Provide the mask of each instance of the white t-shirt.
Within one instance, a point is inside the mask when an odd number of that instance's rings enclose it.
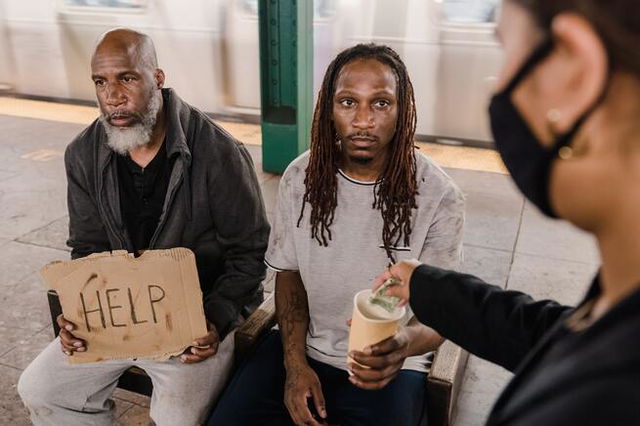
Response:
[[[328,247],[323,247],[311,235],[310,218],[311,206],[307,205],[299,228],[297,224],[305,191],[304,182],[309,153],[305,152],[291,163],[281,179],[276,209],[265,259],[268,266],[276,271],[289,270],[299,271],[307,293],[310,319],[306,342],[308,356],[316,360],[345,370],[349,330],[345,321],[352,316],[353,298],[358,291],[371,287],[374,279],[389,263],[382,241],[383,222],[380,210],[372,208],[374,183],[357,181],[338,171],[337,204]],[[464,221],[464,199],[462,193],[445,172],[424,155],[416,151],[418,189],[419,193],[416,197],[417,209],[413,210],[410,246],[393,248],[396,261],[415,258],[425,263],[453,270],[459,266],[462,255],[462,236]],[[407,358],[403,368],[420,371],[428,371],[428,356]]]

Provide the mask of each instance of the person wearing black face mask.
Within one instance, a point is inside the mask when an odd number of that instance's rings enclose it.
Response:
[[[545,146],[535,135],[511,99],[514,91],[518,88],[520,83],[532,72],[534,68],[552,52],[554,45],[552,38],[545,38],[508,84],[506,88],[492,98],[489,110],[492,130],[497,148],[504,162],[516,184],[521,191],[541,212],[550,217],[557,217],[553,210],[549,200],[549,183],[551,164],[556,157],[570,157],[572,152],[569,146],[582,126],[603,99],[604,93],[578,118],[568,131],[555,135],[551,146]],[[558,110],[549,110],[548,117],[550,123],[557,119]]]
[[[576,307],[563,306],[551,300],[537,301],[520,292],[503,290],[474,277],[407,260],[392,266],[375,280],[374,290],[392,276],[401,283],[388,289],[386,294],[401,297],[401,304],[409,303],[418,319],[477,356],[498,364],[515,373],[490,413],[487,425],[640,425],[640,196],[640,50],[640,3],[635,0],[505,0],[497,28],[498,37],[505,48],[505,63],[489,110],[496,146],[520,191],[547,216],[563,218],[596,236],[603,261],[583,301]]]

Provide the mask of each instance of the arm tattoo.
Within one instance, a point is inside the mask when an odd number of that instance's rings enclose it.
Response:
[[[298,273],[287,273],[277,277],[276,284],[276,310],[286,359],[291,355],[303,355],[305,351],[306,334],[309,322],[309,312],[308,308],[307,295],[300,277]]]
[[[278,315],[280,322],[280,326],[288,331],[293,330],[296,324],[308,323],[308,306],[305,294],[295,290],[283,294],[283,305],[279,315]]]

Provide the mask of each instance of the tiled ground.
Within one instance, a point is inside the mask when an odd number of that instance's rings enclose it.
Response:
[[[14,389],[20,372],[51,339],[50,320],[44,292],[35,271],[47,262],[68,257],[64,242],[66,235],[65,179],[61,155],[67,143],[83,128],[82,124],[57,122],[0,115],[0,158],[4,159],[0,165],[0,343],[0,424],[24,425],[30,423]],[[449,172],[467,195],[467,218],[465,234],[465,258],[463,269],[498,285],[526,291],[538,297],[551,297],[566,303],[577,302],[597,266],[598,256],[591,238],[563,223],[550,221],[540,216],[523,198],[504,174],[448,167]],[[469,363],[458,404],[456,425],[465,426],[482,424],[492,403],[508,378],[510,373],[472,356]],[[126,425],[148,425],[148,398],[117,390],[115,397],[120,423]],[[254,158],[269,215],[273,210],[279,177],[260,172],[260,146],[247,146]],[[244,127],[238,133],[257,130]],[[495,153],[487,151],[486,156],[494,157]]]

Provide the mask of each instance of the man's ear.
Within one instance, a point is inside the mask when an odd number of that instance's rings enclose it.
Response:
[[[156,84],[157,89],[161,89],[164,87],[165,79],[165,75],[163,70],[159,68],[157,68],[155,72],[154,77]]]

